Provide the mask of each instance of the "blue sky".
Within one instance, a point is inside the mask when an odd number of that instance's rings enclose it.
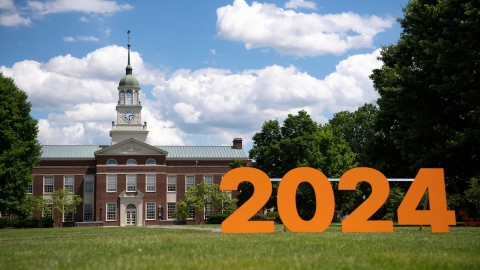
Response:
[[[189,1],[120,1],[86,0],[20,1],[0,0],[0,72],[15,79],[16,84],[27,93],[32,104],[32,115],[39,120],[39,139],[42,144],[110,144],[109,130],[112,121],[116,121],[115,107],[118,93],[118,82],[125,73],[127,57],[127,30],[131,30],[132,59],[133,73],[139,81],[142,89],[143,121],[147,121],[150,132],[148,142],[155,145],[230,145],[234,137],[243,137],[246,152],[251,148],[253,134],[261,130],[263,122],[274,119],[282,120],[290,114],[305,108],[318,123],[325,123],[334,113],[344,110],[352,111],[366,102],[374,102],[378,97],[368,77],[372,69],[382,66],[376,58],[382,45],[394,44],[399,38],[401,29],[396,21],[408,1],[309,1],[301,0],[256,2],[241,0]]]

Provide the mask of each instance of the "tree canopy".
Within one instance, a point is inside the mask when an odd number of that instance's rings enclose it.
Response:
[[[37,139],[38,128],[36,120],[30,116],[31,104],[27,100],[27,94],[16,86],[12,78],[5,77],[0,72],[0,181],[0,211],[5,211],[22,216],[28,216],[28,209],[25,208],[26,190],[33,180],[32,167],[40,163],[41,147]]]
[[[415,175],[421,167],[444,167],[448,188],[452,192],[462,192],[467,186],[467,180],[480,174],[480,93],[480,18],[480,2],[476,0],[411,0],[404,9],[404,18],[398,19],[403,31],[397,44],[383,47],[380,58],[383,62],[382,68],[374,70],[371,77],[380,96],[377,102],[379,109],[377,123],[378,131],[386,135],[386,146],[392,147],[390,161],[397,157],[407,164],[410,178]]]

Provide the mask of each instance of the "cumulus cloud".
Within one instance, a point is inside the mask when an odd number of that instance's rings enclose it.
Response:
[[[77,36],[78,41],[79,40],[86,41],[97,41],[100,40],[96,37],[92,36]]]
[[[100,0],[84,0],[80,1],[62,0],[51,0],[46,2],[36,1],[27,1],[28,6],[35,14],[44,15],[52,13],[71,12],[99,13],[111,13],[118,12],[124,10],[128,10],[132,8],[129,4],[125,4],[119,5],[116,1]]]
[[[354,110],[366,102],[372,102],[378,97],[369,78],[372,69],[381,67],[381,62],[377,60],[380,49],[370,53],[350,56],[336,65],[336,71],[323,78],[316,78],[294,66],[271,65],[260,69],[252,69],[234,73],[228,70],[209,68],[194,70],[180,69],[166,76],[162,71],[147,68],[138,52],[131,52],[131,61],[134,68],[134,74],[142,85],[153,85],[153,98],[147,98],[143,90],[141,97],[143,107],[142,120],[147,122],[149,133],[148,142],[157,145],[177,145],[192,144],[191,136],[200,138],[207,144],[217,144],[230,145],[233,138],[242,137],[247,144],[253,134],[259,131],[263,121],[274,119],[282,120],[290,113],[295,114],[302,109],[307,110],[317,122],[326,123],[325,111],[336,113],[341,110]],[[117,122],[115,108],[118,98],[118,81],[125,73],[127,49],[116,46],[107,46],[90,53],[81,59],[68,55],[55,57],[44,63],[33,61],[21,61],[10,67],[1,66],[0,71],[6,76],[13,77],[17,85],[27,93],[34,109],[48,111],[48,116],[39,120],[39,139],[44,144],[110,144],[109,132],[112,120]]]
[[[63,37],[64,42],[75,42],[75,39],[74,38],[69,36],[70,37]]]
[[[83,16],[82,17],[81,16],[79,20],[82,22],[89,23],[89,20]]]
[[[311,1],[299,0],[291,0],[288,2],[286,2],[284,7],[293,9],[302,8],[312,9],[316,10],[316,3]]]
[[[298,13],[293,10],[285,10],[272,4],[262,4],[254,1],[250,7],[244,0],[234,0],[233,5],[228,5],[217,9],[217,35],[225,39],[244,43],[247,49],[262,47],[270,47],[283,54],[299,56],[315,56],[327,54],[341,54],[351,49],[372,47],[373,38],[379,33],[392,26],[394,19],[375,16],[361,16],[351,12],[336,14]]]
[[[13,1],[14,0],[0,0],[0,25],[9,27],[23,25],[27,26],[31,24],[31,22],[30,18],[26,17],[22,17],[18,11]]]

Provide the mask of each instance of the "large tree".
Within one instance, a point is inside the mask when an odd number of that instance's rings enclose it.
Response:
[[[16,86],[12,78],[5,77],[0,72],[0,211],[5,211],[22,216],[28,216],[28,210],[24,206],[24,201],[26,197],[26,188],[32,183],[33,177],[32,172],[32,167],[40,163],[41,147],[37,139],[38,128],[36,120],[30,116],[31,104],[27,100],[27,94]]]
[[[397,19],[403,29],[398,44],[383,47],[380,58],[383,62],[382,68],[374,70],[371,77],[379,94],[378,130],[386,136],[386,144],[392,148],[390,159],[402,159],[408,166],[409,176],[414,176],[420,167],[440,167],[445,169],[447,188],[450,192],[460,193],[467,188],[467,180],[480,174],[480,12],[480,2],[476,0],[411,0],[404,9],[404,18]]]

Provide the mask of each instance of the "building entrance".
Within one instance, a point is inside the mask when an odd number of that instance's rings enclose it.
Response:
[[[131,225],[134,226],[136,225],[136,209],[135,205],[131,204],[129,204],[126,208],[126,225],[129,226]]]

